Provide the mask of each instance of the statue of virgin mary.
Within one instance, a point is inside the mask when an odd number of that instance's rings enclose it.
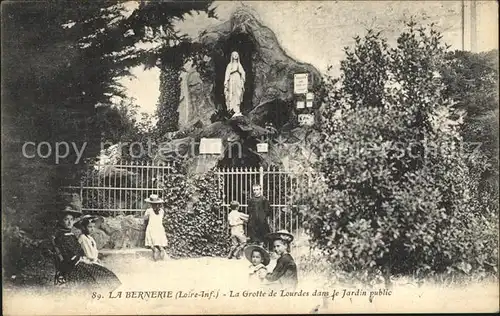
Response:
[[[245,82],[245,72],[240,62],[239,55],[235,50],[231,55],[231,60],[227,66],[225,74],[224,89],[225,99],[228,112],[231,108],[234,112],[234,116],[242,116],[241,112],[240,107],[243,100],[243,95],[245,90],[244,86]]]

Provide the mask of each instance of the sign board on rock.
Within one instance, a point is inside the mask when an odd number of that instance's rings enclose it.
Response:
[[[217,154],[217,155],[222,153],[222,139],[218,138],[202,138],[201,137],[199,150],[200,154]]]
[[[314,116],[311,114],[299,114],[298,117],[298,121],[300,126],[310,126],[314,125]]]
[[[257,152],[260,153],[267,153],[268,151],[268,143],[258,143],[257,146]]]
[[[308,89],[308,75],[307,73],[303,73],[301,74],[294,74],[294,93],[297,94],[303,94],[307,93]]]
[[[306,96],[306,107],[308,108],[312,108],[313,106],[314,94],[312,93],[307,93]]]

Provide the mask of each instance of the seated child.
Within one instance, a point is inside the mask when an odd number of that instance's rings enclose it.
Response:
[[[232,201],[230,205],[231,212],[228,215],[228,223],[231,229],[231,237],[232,247],[228,256],[228,259],[232,259],[233,257],[240,258],[240,253],[246,243],[247,239],[245,235],[243,225],[248,219],[248,215],[245,214],[238,211],[239,207],[239,203],[236,201]]]
[[[99,254],[96,243],[94,239],[91,235],[94,231],[95,227],[95,221],[98,220],[98,216],[87,215],[83,215],[79,220],[75,222],[74,227],[80,229],[81,234],[78,238],[78,242],[79,242],[84,252],[84,256],[80,258],[85,262],[88,263],[95,263],[100,264],[98,256]]]
[[[297,267],[292,256],[289,253],[289,246],[293,239],[293,235],[285,230],[281,230],[275,233],[268,234],[268,238],[272,241],[275,253],[279,256],[275,267],[272,273],[267,274],[266,279],[271,282],[278,282],[281,289],[295,290],[298,282],[297,275]]]
[[[263,247],[256,245],[249,245],[244,250],[245,256],[251,263],[249,270],[249,283],[256,286],[263,285],[266,281],[266,276],[268,272],[266,267],[270,261],[270,255]]]

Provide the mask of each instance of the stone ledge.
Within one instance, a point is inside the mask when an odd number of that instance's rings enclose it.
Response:
[[[130,248],[126,249],[102,249],[98,252],[104,255],[121,254],[129,254],[146,253],[150,253],[151,251],[150,249],[144,248]]]

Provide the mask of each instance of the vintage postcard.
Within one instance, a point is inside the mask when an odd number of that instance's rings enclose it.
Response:
[[[2,248],[3,310],[5,315],[95,315],[376,313],[499,312],[498,7],[497,1],[74,1],[2,1]]]

